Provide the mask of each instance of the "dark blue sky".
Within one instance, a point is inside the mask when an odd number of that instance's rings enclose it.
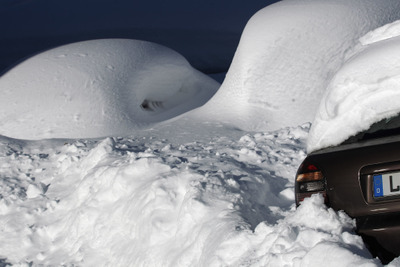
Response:
[[[191,63],[195,67],[205,72],[211,73],[224,71],[228,68],[242,31],[249,18],[257,11],[275,1],[267,0],[176,0],[172,1],[160,0],[134,1],[118,0],[0,0],[0,23],[1,27],[0,46],[0,72],[22,58],[46,49],[72,42],[100,38],[126,38],[152,41],[169,47],[183,54]]]

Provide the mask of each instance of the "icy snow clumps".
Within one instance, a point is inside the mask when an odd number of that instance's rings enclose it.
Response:
[[[243,33],[231,67],[222,86],[215,96],[205,106],[213,117],[233,124],[240,128],[250,130],[266,130],[276,129],[287,126],[295,126],[313,120],[321,98],[332,76],[343,63],[347,51],[354,46],[359,38],[371,30],[400,18],[400,2],[396,0],[385,0],[381,1],[369,0],[309,0],[291,1],[280,1],[263,9],[254,15],[248,23]]]
[[[194,69],[190,65],[181,55],[165,47],[144,41],[120,39],[105,39],[75,43],[56,48],[37,55],[14,67],[0,79],[0,134],[14,138],[29,139],[58,138],[87,138],[130,134],[132,130],[156,122],[168,119],[204,104],[215,92],[219,86],[217,82]]]
[[[386,118],[392,117],[400,112],[400,22],[395,22],[372,31],[360,39],[361,43],[365,45],[358,54],[349,59],[337,73],[330,83],[322,100],[309,135],[307,150],[311,152],[325,147],[337,145],[361,131],[366,130],[374,123]]]

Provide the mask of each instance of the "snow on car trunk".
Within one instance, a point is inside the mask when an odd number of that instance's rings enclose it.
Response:
[[[400,113],[400,22],[397,21],[369,33],[360,39],[360,44],[355,48],[354,55],[341,68],[329,84],[327,91],[322,100],[310,133],[307,150],[311,152],[325,147],[337,145],[354,135],[369,128],[372,124],[386,118],[394,116]]]

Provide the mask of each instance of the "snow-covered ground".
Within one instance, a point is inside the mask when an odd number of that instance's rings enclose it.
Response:
[[[100,140],[58,140],[24,141],[1,138],[0,177],[1,184],[0,217],[0,240],[0,254],[4,263],[32,265],[127,266],[224,266],[228,265],[275,266],[290,265],[317,266],[326,261],[339,265],[367,263],[378,264],[378,260],[372,259],[359,237],[353,233],[354,222],[343,213],[337,213],[325,207],[322,199],[318,197],[308,200],[296,211],[294,206],[293,175],[305,154],[304,149],[309,125],[264,133],[248,133],[211,125],[195,124],[185,120],[174,123],[174,128],[183,123],[197,132],[198,137],[178,136],[166,126],[138,133],[128,138],[107,138]]]
[[[371,257],[362,240],[354,231],[355,222],[345,214],[328,209],[319,195],[308,199],[296,210],[294,203],[294,175],[306,152],[306,146],[310,124],[300,111],[293,125],[280,117],[294,110],[278,97],[267,98],[268,90],[275,89],[261,75],[273,70],[265,60],[276,51],[274,64],[279,62],[284,67],[275,66],[275,74],[280,74],[289,95],[298,79],[286,79],[285,70],[292,74],[291,63],[301,69],[295,96],[301,99],[311,89],[322,97],[324,88],[314,88],[315,84],[329,84],[328,78],[339,69],[337,77],[346,77],[347,63],[340,69],[346,55],[368,53],[369,47],[359,52],[358,38],[370,28],[376,27],[393,18],[399,9],[398,1],[330,1],[308,0],[304,1],[286,1],[261,11],[252,19],[248,30],[274,12],[287,12],[287,17],[302,17],[302,33],[315,29],[308,39],[294,33],[297,27],[281,36],[286,46],[274,39],[276,47],[264,47],[256,38],[253,45],[239,49],[225,81],[216,96],[212,97],[217,83],[192,69],[182,57],[166,48],[147,43],[103,40],[69,46],[60,49],[73,49],[70,54],[54,50],[37,56],[15,68],[12,72],[0,78],[1,103],[0,130],[4,136],[0,136],[0,241],[0,266],[202,266],[381,266],[380,261]],[[335,36],[347,45],[335,51],[340,60],[329,61],[335,53],[326,58],[325,49],[315,50],[312,58],[306,57],[309,45],[313,47],[316,38],[339,41]],[[393,24],[379,29],[360,39],[361,44],[386,42],[395,45],[397,38],[380,42],[384,35],[397,35]],[[121,57],[113,50],[112,64],[107,64],[107,52],[90,54],[110,47],[110,42],[118,46]],[[256,129],[270,120],[280,129],[253,131],[242,129],[248,127]],[[356,6],[358,18],[352,17],[356,24],[340,24],[344,14],[351,14]],[[322,13],[327,23],[321,26],[321,20],[304,20],[303,16]],[[249,45],[257,35],[246,30],[242,40]],[[272,98],[276,107],[272,117],[264,113]],[[310,76],[315,64],[324,69],[321,77]],[[346,25],[353,29],[367,21],[371,23],[359,32],[341,28]],[[281,21],[267,20],[271,28],[283,26]],[[173,102],[177,117],[172,118],[168,104]],[[152,97],[165,96],[162,101],[145,95],[150,85]],[[188,112],[189,108],[201,105],[208,97],[213,98],[203,106]],[[46,132],[38,132],[34,129],[41,122]],[[85,118],[84,128],[75,127],[81,118]],[[327,24],[336,29],[326,37]],[[129,88],[133,88],[134,98],[126,98]],[[187,92],[194,97],[172,97]],[[141,79],[133,81],[129,79],[136,72]],[[9,116],[19,116],[21,122],[9,120]],[[44,70],[40,76],[28,74],[31,67],[34,74]],[[54,52],[63,63],[55,64]],[[205,92],[202,99],[192,92]],[[85,90],[73,86],[83,82]],[[393,266],[400,266],[399,258],[392,262]],[[115,112],[98,112],[113,107]],[[266,89],[258,91],[264,80]],[[129,120],[117,119],[127,114]],[[391,77],[397,77],[394,71],[387,74]],[[316,13],[304,13],[304,8]],[[114,119],[123,125],[113,125]],[[37,106],[27,107],[29,101]],[[244,57],[246,51],[253,56]],[[243,95],[251,96],[256,103]],[[312,101],[320,101],[314,95]]]

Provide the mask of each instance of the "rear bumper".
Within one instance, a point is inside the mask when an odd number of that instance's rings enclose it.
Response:
[[[400,255],[400,213],[395,213],[393,214],[383,214],[356,218],[357,226],[357,232],[361,235],[373,254],[374,254],[374,251],[380,251],[384,253],[388,256],[396,256]]]

